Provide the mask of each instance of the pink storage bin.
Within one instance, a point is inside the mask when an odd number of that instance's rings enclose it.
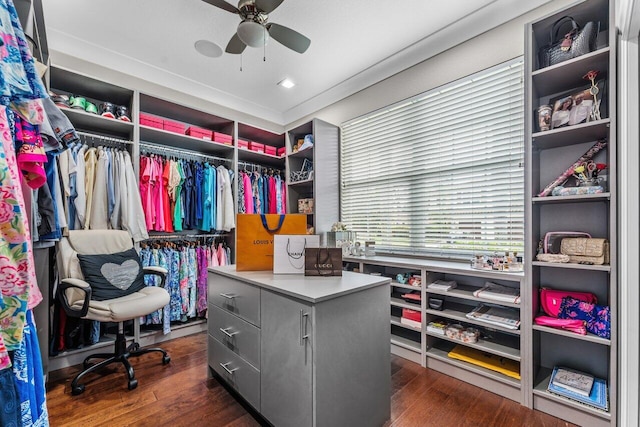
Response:
[[[160,129],[163,129],[163,119],[146,113],[140,113],[139,121],[141,125],[147,126]]]

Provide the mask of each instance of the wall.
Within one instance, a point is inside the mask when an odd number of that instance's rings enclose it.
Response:
[[[134,89],[139,91],[174,103],[179,104],[233,121],[237,121],[243,123],[278,134],[284,133],[284,127],[275,123],[217,104],[213,101],[209,101],[183,93],[157,83],[137,78],[118,71],[109,69],[97,64],[86,61],[60,52],[55,50],[51,50],[51,62],[53,66],[71,70],[84,75],[130,89]]]
[[[308,121],[312,116],[337,125],[354,118],[434,88],[524,54],[524,28],[526,23],[548,14],[575,2],[567,0],[555,0],[535,10],[444,52],[321,110],[286,126],[291,128]]]

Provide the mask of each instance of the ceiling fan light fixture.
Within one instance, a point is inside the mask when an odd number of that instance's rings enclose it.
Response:
[[[264,26],[256,22],[249,20],[243,20],[238,26],[237,33],[240,40],[250,47],[262,47],[269,41],[269,34]]]
[[[287,89],[289,89],[295,86],[295,84],[291,79],[287,78],[285,78],[276,85],[278,85],[283,87]]]

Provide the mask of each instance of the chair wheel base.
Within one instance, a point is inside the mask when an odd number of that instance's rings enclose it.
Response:
[[[171,357],[167,355],[165,357],[164,355],[162,361],[163,365],[165,365],[169,363],[170,363],[171,359]]]
[[[131,390],[135,389],[138,385],[138,383],[137,379],[131,379],[133,380],[129,380],[128,385],[128,389]]]
[[[82,394],[85,390],[85,386],[82,384],[80,384],[76,386],[73,386],[71,391],[72,395],[78,395]]]

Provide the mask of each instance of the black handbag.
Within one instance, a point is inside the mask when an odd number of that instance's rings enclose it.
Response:
[[[540,68],[554,65],[590,52],[595,50],[597,37],[599,30],[599,23],[591,21],[587,22],[583,28],[570,16],[564,16],[556,21],[553,25],[550,31],[550,43],[539,50],[539,56]],[[559,31],[562,25],[570,23],[572,28],[565,36],[560,39],[558,37]]]
[[[342,248],[330,248],[325,247],[321,248],[305,248],[305,276],[342,276]]]

